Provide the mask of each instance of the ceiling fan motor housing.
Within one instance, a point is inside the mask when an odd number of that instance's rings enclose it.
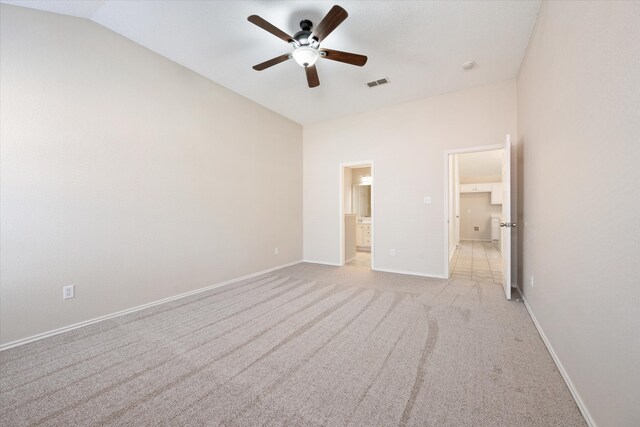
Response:
[[[303,31],[311,31],[313,25],[311,21],[306,19],[300,21],[300,26]]]
[[[302,30],[298,32],[293,35],[294,43],[297,47],[306,46],[316,48],[320,46],[316,38],[312,37],[312,30],[311,32],[312,25],[311,21],[307,20],[303,20],[300,24]]]

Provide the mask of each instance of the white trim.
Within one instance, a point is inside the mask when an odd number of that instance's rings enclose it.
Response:
[[[301,263],[302,261],[293,262],[246,275],[202,288],[162,299],[106,315],[95,318],[70,325],[14,341],[0,345],[0,352],[19,346],[43,339],[86,326],[134,312],[196,294],[224,286],[264,274],[287,267]]]
[[[511,223],[512,219],[511,215],[515,207],[511,202],[511,187],[512,183],[511,160],[512,143],[511,142],[511,134],[506,134],[504,148],[502,152],[502,157],[501,190],[503,199],[501,209],[501,218],[500,222]],[[500,228],[502,263],[502,267],[503,288],[507,299],[511,299],[511,288],[514,275],[512,271],[512,255],[516,245],[512,245],[513,237],[513,228],[510,227]]]
[[[498,150],[504,148],[504,144],[491,144],[493,145],[478,146],[465,148],[453,149],[447,150],[447,153],[452,154],[461,154],[473,152],[478,152]]]
[[[372,270],[382,272],[399,274],[408,275],[418,276],[431,278],[444,279],[448,279],[448,276],[440,275],[439,274],[423,273],[408,271],[396,270],[392,269],[372,268]]]
[[[444,226],[445,230],[444,235],[444,243],[443,247],[444,251],[444,272],[449,272],[449,226],[448,222],[449,216],[449,155],[476,152],[490,151],[503,149],[505,148],[504,144],[496,144],[492,145],[480,146],[466,148],[452,149],[444,151]],[[448,278],[448,275],[444,277]]]
[[[595,422],[591,416],[579,393],[573,384],[568,374],[554,350],[544,332],[532,310],[519,288],[516,287],[516,289],[522,299],[527,310],[536,328],[559,371],[586,422],[589,427],[597,427]]]
[[[306,260],[306,259],[301,262],[306,263],[317,264],[324,265],[335,266],[339,267],[342,266],[341,264],[314,260]]]
[[[339,163],[339,193],[340,197],[339,204],[339,263],[337,264],[323,262],[309,261],[314,263],[343,266],[346,265],[344,245],[345,247],[344,212],[344,178],[345,168],[362,167],[371,167],[371,177],[372,181],[371,188],[371,244],[370,249],[371,255],[370,264],[373,271],[375,264],[375,258],[374,254],[375,242],[375,193],[376,185],[375,181],[374,160],[362,160],[364,161],[346,162]]]

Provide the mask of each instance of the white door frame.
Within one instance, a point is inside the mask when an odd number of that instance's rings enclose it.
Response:
[[[502,169],[502,189],[503,197],[501,230],[500,228],[502,247],[501,246],[503,269],[502,275],[503,277],[503,287],[507,299],[511,299],[512,274],[511,267],[512,255],[511,251],[512,245],[512,227],[516,224],[512,222],[511,211],[512,207],[511,202],[511,148],[511,135],[506,135],[503,154]]]
[[[346,162],[340,163],[339,168],[339,246],[340,244],[339,253],[339,266],[345,266],[345,240],[344,217],[344,173],[346,168],[361,167],[370,167],[372,180],[371,187],[371,263],[370,268],[374,270],[375,250],[375,185],[374,164],[374,160],[362,160],[364,161]]]
[[[502,150],[505,148],[504,144],[497,144],[493,145],[481,146],[448,150],[444,151],[444,175],[445,179],[444,192],[445,195],[444,200],[444,276],[448,278],[449,276],[449,226],[448,222],[449,216],[449,156],[455,154],[459,154],[498,150]]]

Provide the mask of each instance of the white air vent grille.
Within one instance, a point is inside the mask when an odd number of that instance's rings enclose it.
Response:
[[[367,86],[371,88],[389,83],[389,79],[387,78],[381,78],[383,79],[376,80],[366,83]]]

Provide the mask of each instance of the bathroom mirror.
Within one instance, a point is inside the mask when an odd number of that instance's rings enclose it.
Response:
[[[371,217],[371,185],[359,185],[357,184],[352,186],[352,199],[353,213],[356,213],[357,217]]]

